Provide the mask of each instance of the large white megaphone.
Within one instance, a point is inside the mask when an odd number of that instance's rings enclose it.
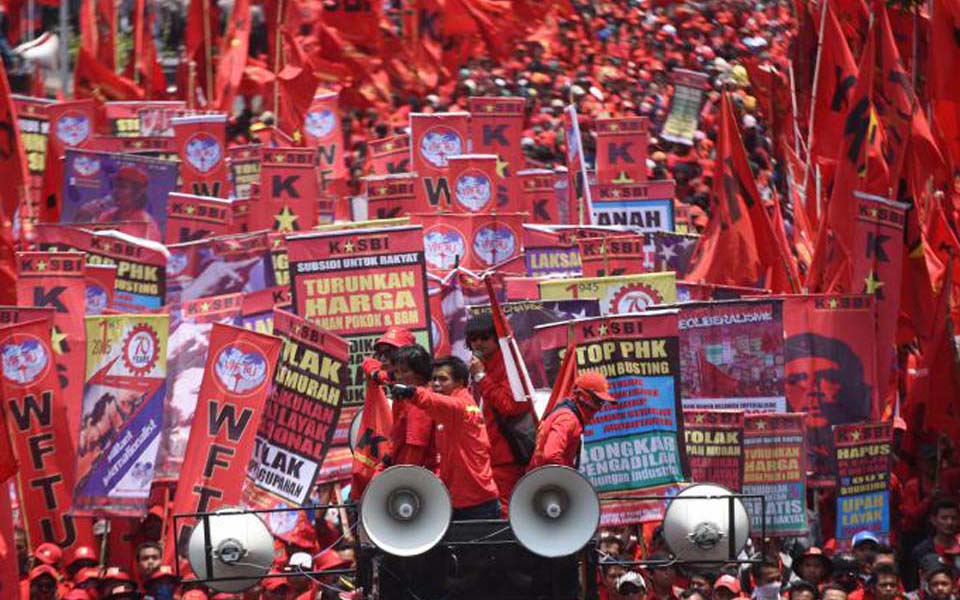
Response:
[[[409,465],[398,465],[387,469],[375,477],[365,490],[361,501],[360,514],[361,523],[367,536],[378,548],[392,555],[404,557],[419,555],[433,548],[444,536],[449,528],[452,512],[452,507],[449,493],[439,479],[431,472],[421,467]]]
[[[356,414],[351,422],[351,423],[348,435],[348,446],[353,454],[356,450],[358,442],[359,444],[360,429],[363,413],[362,407]]]
[[[34,40],[32,40],[19,45],[13,49],[14,54],[18,55],[27,63],[49,69],[57,69],[59,48],[59,36],[51,32],[46,32]]]
[[[212,572],[207,573],[207,554],[205,550],[206,530],[203,518],[198,519],[198,523],[191,533],[188,543],[188,557],[190,565],[198,579],[245,578],[205,583],[209,587],[220,592],[241,592],[259,583],[258,577],[262,577],[270,571],[274,558],[273,537],[263,520],[255,514],[231,507],[221,509],[207,518],[209,525],[210,555],[212,559]]]
[[[544,466],[529,472],[520,479],[514,489],[510,500],[509,513],[510,524],[514,534],[520,544],[532,553],[548,558],[552,558],[570,555],[582,548],[595,535],[600,519],[600,502],[590,483],[577,470],[562,466]]]
[[[665,541],[678,560],[685,561],[710,561],[725,562],[734,558],[743,548],[748,538],[750,525],[747,512],[741,500],[733,496],[731,491],[719,485],[706,483],[688,487],[671,500],[664,517],[663,526]]]

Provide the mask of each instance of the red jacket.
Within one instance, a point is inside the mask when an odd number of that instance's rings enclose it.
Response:
[[[410,464],[421,466],[433,470],[436,465],[434,431],[434,422],[422,409],[403,401],[394,401],[392,406],[393,426],[390,436],[393,450],[391,465]]]
[[[482,402],[483,415],[491,448],[491,465],[515,464],[516,460],[510,446],[501,433],[495,416],[508,417],[518,416],[531,409],[526,402],[519,402],[515,400],[509,385],[501,351],[497,350],[489,359],[484,360],[485,377],[481,379],[477,386]]]
[[[568,400],[562,402],[543,419],[538,428],[535,450],[529,466],[529,470],[546,465],[559,465],[571,467],[575,466],[578,452],[580,448],[580,439],[584,425],[590,422],[594,413],[578,403],[577,408],[583,420],[575,414]]]
[[[440,477],[449,491],[454,509],[474,506],[498,498],[498,490],[493,478],[490,457],[490,445],[481,411],[466,388],[459,389],[451,396],[441,395],[420,387],[412,398],[407,401],[422,409],[442,426],[438,431],[437,441],[440,454]]]

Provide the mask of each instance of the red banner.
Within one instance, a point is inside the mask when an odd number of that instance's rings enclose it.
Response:
[[[743,411],[721,410],[683,410],[685,451],[690,482],[716,483],[734,491],[740,491],[743,483],[744,453],[743,431],[744,427],[744,415]]]
[[[598,277],[645,273],[652,270],[646,266],[653,261],[648,256],[648,251],[652,253],[652,245],[645,235],[628,235],[597,238],[582,238],[577,241],[580,255],[582,277]]]
[[[143,138],[172,138],[174,134],[172,118],[188,114],[186,103],[182,101],[113,101],[104,103],[104,111],[111,136],[120,137]]]
[[[522,226],[525,214],[467,215],[447,214],[441,215],[414,215],[414,221],[424,225],[424,249],[428,268],[440,270],[453,269],[457,264],[471,270],[487,270],[519,256],[522,248]]]
[[[445,209],[451,207],[452,195],[449,158],[467,153],[469,113],[458,112],[454,113],[422,114],[416,113],[410,115],[411,133],[412,170],[421,176],[421,195],[432,209]]]
[[[410,135],[402,134],[374,140],[369,143],[370,161],[373,175],[385,175],[406,172],[410,172]]]
[[[317,149],[319,160],[319,176],[322,189],[327,190],[327,182],[346,179],[350,176],[345,163],[345,153],[338,95],[337,93],[325,93],[316,95],[306,117],[303,129],[307,147]]]
[[[809,465],[814,481],[832,481],[835,475],[832,426],[872,419],[876,389],[875,360],[876,338],[874,327],[874,299],[868,296],[836,295],[786,296],[783,305],[785,344],[785,390],[789,411],[806,413],[806,434],[810,458]]]
[[[417,187],[419,183],[419,176],[414,173],[398,173],[396,174],[369,176],[362,179],[365,187],[367,199],[367,212],[366,219],[384,219],[401,217],[416,212],[427,210],[427,207],[417,205]]]
[[[104,264],[96,265],[89,264],[84,266],[86,290],[86,298],[85,315],[100,315],[112,305],[116,282],[117,266]]]
[[[172,121],[178,154],[181,162],[181,191],[204,196],[224,197],[227,192],[228,177],[226,155],[226,114],[213,114],[173,118]]]
[[[282,232],[288,232],[309,230],[317,224],[318,197],[320,192],[316,169],[317,151],[313,149],[287,147],[289,148],[270,148],[262,151],[261,176],[259,199],[254,202],[249,218],[249,225],[252,230],[270,229]]]
[[[228,159],[231,188],[230,196],[234,198],[250,198],[252,185],[259,185],[260,179],[261,145],[250,145],[248,146],[232,146],[228,148]]]
[[[54,325],[51,336],[51,343],[54,353],[55,372],[59,379],[68,416],[68,436],[74,440],[80,429],[80,404],[85,376],[85,328],[84,324],[86,285],[83,253],[69,252],[61,253],[49,252],[17,252],[17,296],[19,304],[38,307],[52,307],[55,311]]]
[[[212,236],[225,235],[233,232],[232,223],[233,219],[231,201],[220,198],[171,192],[167,200],[167,220],[165,236],[165,244],[172,244],[191,241]]]
[[[253,453],[256,436],[282,344],[279,338],[255,333],[241,328],[215,323],[212,327],[209,350],[185,457],[172,510],[173,515],[213,511],[223,506],[236,505],[240,500],[248,463]],[[164,556],[166,564],[171,564],[177,549],[182,556],[194,519],[177,519],[178,530],[171,529],[171,537],[165,545]]]
[[[52,103],[47,106],[47,114],[49,121],[49,134],[39,218],[41,222],[58,222],[63,190],[64,165],[63,156],[67,148],[85,148],[92,142],[95,119],[95,102],[91,99]]]
[[[484,214],[501,210],[497,181],[497,154],[464,154],[448,158],[453,201],[451,208],[455,213]],[[507,204],[505,191],[503,197],[503,205]]]
[[[526,99],[517,97],[471,97],[468,102],[468,108],[471,114],[470,137],[473,152],[496,154],[498,159],[496,164],[498,209],[507,212],[522,212],[521,185],[517,175],[526,165],[521,143]]]
[[[596,119],[595,123],[597,138],[596,169],[598,184],[621,184],[642,182],[647,180],[646,159],[647,155],[649,120],[645,117],[616,118]]]
[[[41,98],[11,95],[21,139],[26,158],[27,168],[29,173],[30,199],[29,208],[22,217],[36,217],[40,212],[49,135],[49,124],[48,107],[53,101]]]
[[[528,222],[534,224],[554,225],[575,222],[577,213],[576,203],[568,193],[568,184],[566,174],[543,169],[531,169],[518,172],[522,194],[522,200],[519,211],[529,213]]]
[[[905,222],[905,213],[909,205],[855,192],[854,196],[857,202],[857,216],[856,239],[853,251],[854,259],[854,282],[862,286],[860,293],[873,296],[876,325],[876,361],[877,385],[871,419],[879,419],[886,405],[892,406],[896,385],[896,352],[894,347],[898,322],[903,258],[904,254],[903,233]]]
[[[4,417],[19,465],[16,483],[28,547],[34,548],[42,542],[55,542],[67,551],[73,546],[90,542],[80,538],[80,531],[69,513],[75,481],[75,447],[68,432],[68,423],[57,374],[50,334],[53,320],[52,315],[46,319],[34,320],[0,328],[0,353],[3,369],[2,384]]]

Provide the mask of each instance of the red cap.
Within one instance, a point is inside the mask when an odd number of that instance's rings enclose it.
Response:
[[[90,593],[84,589],[75,588],[68,592],[64,599],[65,600],[92,600]]]
[[[101,578],[104,580],[108,580],[120,582],[133,582],[132,576],[120,567],[113,566],[106,569]]]
[[[206,593],[201,590],[196,589],[185,591],[181,597],[181,600],[208,600]]]
[[[277,589],[283,586],[290,586],[287,577],[270,577],[262,579],[261,583],[263,589],[268,591]],[[272,575],[280,574],[274,571],[269,574]]]
[[[596,371],[585,371],[580,374],[573,383],[573,391],[581,390],[592,393],[590,394],[606,402],[615,402],[616,400],[609,392],[608,383],[605,377],[600,373]]]
[[[722,588],[726,588],[734,594],[737,595],[741,593],[741,585],[737,578],[728,574],[724,574],[715,581],[713,588],[715,590]]]
[[[78,547],[73,551],[67,564],[71,564],[79,560],[89,560],[96,561],[98,560],[94,550],[89,546],[84,545]]]
[[[148,177],[139,169],[132,166],[125,166],[118,171],[116,178],[118,181],[123,180],[133,182],[145,186],[148,184]]]
[[[28,580],[32,582],[42,576],[46,575],[51,577],[56,581],[60,581],[60,574],[56,569],[49,565],[45,564],[34,567],[29,573]]]
[[[46,542],[38,545],[34,553],[34,557],[41,562],[47,565],[56,565],[62,560],[62,551],[60,547],[52,543]]]
[[[404,346],[416,344],[416,340],[412,333],[403,327],[391,326],[385,332],[377,341],[374,345],[383,344],[387,344],[397,348]]]
[[[93,580],[100,580],[101,576],[101,572],[99,568],[95,567],[88,567],[79,570],[74,578],[74,583],[79,584]]]
[[[349,561],[341,558],[334,550],[330,549],[314,557],[313,566],[314,570],[328,570],[339,569],[347,567],[350,563]]]
[[[162,565],[150,575],[149,580],[152,581],[161,579],[166,578],[171,578],[176,579],[176,573],[173,567],[169,565]]]

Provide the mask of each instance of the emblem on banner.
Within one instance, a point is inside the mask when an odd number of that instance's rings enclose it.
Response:
[[[206,173],[212,170],[220,162],[223,153],[220,142],[213,136],[205,132],[198,132],[190,137],[187,141],[185,147],[185,157],[188,163],[201,173]]]
[[[634,283],[626,285],[617,291],[613,296],[610,303],[611,313],[616,314],[623,314],[636,312],[640,312],[651,306],[658,304],[661,300],[660,294],[654,289],[643,284]]]
[[[275,512],[267,513],[267,525],[271,532],[276,536],[281,536],[289,534],[296,528],[298,520],[298,511],[279,511]],[[289,507],[286,503],[280,502],[273,508],[280,509]]]
[[[109,297],[107,292],[103,287],[96,285],[87,285],[85,292],[85,311],[87,315],[97,315],[102,314],[107,307]]]
[[[32,336],[14,336],[13,340],[3,345],[1,350],[3,375],[8,382],[18,386],[27,386],[40,379],[45,373],[50,363],[50,358],[48,350],[42,341]]]
[[[448,164],[448,157],[463,154],[463,142],[459,134],[451,128],[442,126],[432,128],[425,132],[421,139],[420,146],[420,154],[427,162],[437,168],[446,168]]]
[[[125,339],[121,354],[123,362],[130,375],[143,377],[150,373],[156,365],[159,358],[159,342],[157,332],[147,324],[140,324],[133,327]]]
[[[166,270],[167,277],[175,277],[183,273],[189,263],[189,259],[186,253],[171,253],[168,259]]]
[[[77,146],[88,138],[91,132],[91,125],[89,117],[81,113],[73,112],[65,112],[57,121],[55,129],[57,137],[62,143],[68,146]]]
[[[424,237],[424,252],[425,258],[430,267],[440,269],[451,269],[456,266],[458,258],[463,260],[466,250],[465,241],[461,233],[455,229],[444,225],[439,225],[428,229]]]
[[[101,166],[100,159],[83,155],[79,155],[74,158],[73,163],[73,170],[76,175],[84,177],[94,177],[100,172]]]
[[[259,390],[266,383],[267,363],[266,357],[256,348],[243,342],[239,342],[225,346],[216,357],[214,368],[216,380],[225,391],[232,394],[249,395]]]
[[[308,112],[306,116],[304,129],[310,135],[315,138],[322,139],[330,135],[334,129],[336,124],[336,115],[330,109],[322,109],[324,110],[313,112]]]
[[[140,137],[172,137],[174,134],[171,121],[172,115],[170,112],[159,108],[149,108],[139,110],[137,114],[140,122]]]
[[[489,203],[492,195],[491,192],[492,187],[490,179],[483,173],[477,170],[474,170],[465,172],[457,178],[455,199],[463,206],[472,212],[478,212],[484,209]]]
[[[517,237],[511,228],[501,223],[491,223],[482,227],[475,232],[473,242],[473,251],[486,265],[491,266],[512,256],[517,251]]]

